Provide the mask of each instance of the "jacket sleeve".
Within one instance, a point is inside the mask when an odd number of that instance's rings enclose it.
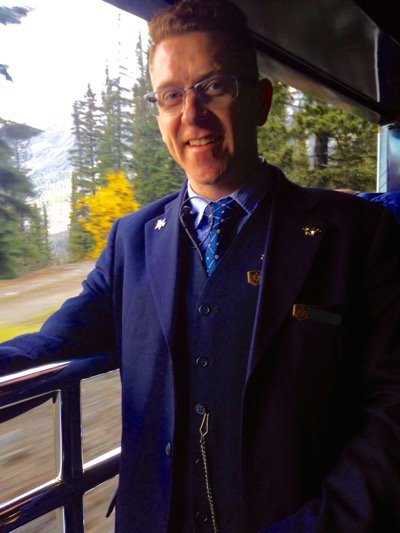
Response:
[[[26,368],[62,359],[69,359],[90,354],[109,353],[113,358],[116,350],[113,305],[113,278],[114,244],[118,223],[116,223],[111,231],[107,247],[102,253],[93,270],[83,284],[83,290],[78,296],[68,299],[43,325],[39,332],[20,336],[0,344],[0,376]]]

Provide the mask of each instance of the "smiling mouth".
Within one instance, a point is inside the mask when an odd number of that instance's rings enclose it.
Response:
[[[192,139],[188,141],[187,140],[187,145],[196,147],[197,146],[203,146],[214,143],[220,140],[222,138],[219,136],[208,136],[210,137],[206,137],[198,139]]]

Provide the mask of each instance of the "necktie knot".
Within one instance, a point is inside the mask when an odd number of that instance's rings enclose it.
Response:
[[[211,202],[207,209],[207,215],[210,221],[210,228],[209,243],[205,255],[205,262],[208,275],[212,274],[223,254],[228,247],[232,239],[232,232],[234,223],[237,219],[235,212],[239,206],[233,198],[227,197],[215,202]]]

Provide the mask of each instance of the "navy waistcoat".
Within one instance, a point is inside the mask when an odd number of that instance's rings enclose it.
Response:
[[[199,443],[199,429],[205,412],[209,413],[209,432],[206,438],[209,475],[214,497],[217,519],[220,531],[236,533],[242,529],[241,464],[241,437],[242,399],[251,338],[258,296],[258,285],[250,283],[248,272],[261,270],[268,222],[267,202],[262,203],[240,231],[212,275],[208,278],[197,251],[188,246],[183,250],[182,259],[186,267],[181,281],[182,293],[187,297],[181,302],[180,317],[180,346],[174,362],[177,381],[178,425],[174,473],[174,500],[170,531],[199,532],[212,530],[210,507],[206,489],[204,466]],[[230,335],[219,324],[226,323],[227,319],[231,322]]]

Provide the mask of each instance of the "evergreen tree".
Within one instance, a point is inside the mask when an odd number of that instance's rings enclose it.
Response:
[[[84,98],[85,99],[74,102],[72,115],[73,123],[72,132],[74,136],[74,145],[70,153],[70,160],[73,167],[72,184],[70,225],[68,249],[69,256],[72,261],[80,260],[87,254],[93,244],[91,237],[78,222],[78,218],[84,215],[77,206],[77,199],[94,193],[99,182],[98,165],[98,155],[100,135],[100,111],[96,102],[96,96],[89,83]]]
[[[78,179],[76,173],[73,171],[71,181],[71,202],[70,219],[68,243],[68,257],[70,261],[75,262],[81,260],[89,253],[93,246],[94,242],[89,232],[84,229],[83,225],[79,222],[80,218],[85,217],[87,213],[84,207],[79,201],[80,198],[84,198],[84,195],[80,196],[80,192],[77,183]]]
[[[98,169],[104,181],[106,175],[111,172],[115,172],[127,169],[130,149],[129,143],[132,117],[130,111],[131,101],[126,97],[127,90],[121,85],[121,77],[113,78],[109,77],[108,67],[106,70],[106,84],[105,89],[102,94],[101,121],[100,129],[101,135],[98,154]]]
[[[48,224],[47,213],[45,209],[42,211],[36,204],[32,206],[32,212],[28,220],[24,224],[21,237],[23,241],[23,246],[24,252],[23,256],[18,258],[18,266],[19,271],[26,270],[35,270],[49,266],[52,262],[52,258],[49,240],[48,229]]]
[[[134,182],[137,193],[137,199],[141,205],[145,205],[172,192],[179,190],[185,175],[171,157],[161,137],[156,119],[150,112],[143,96],[152,90],[148,67],[148,54],[143,49],[141,37],[139,38],[136,50],[137,62],[140,74],[133,88],[133,118],[132,141],[133,148],[132,157],[132,166],[134,173]]]
[[[25,124],[21,124],[6,120],[0,118],[0,136],[12,150],[12,158],[17,168],[22,171],[24,165],[31,157],[30,147],[31,139],[36,136],[37,136],[43,132],[36,128],[34,128]]]
[[[346,188],[365,191],[374,190],[376,178],[376,154],[377,133],[376,126],[369,123],[357,116],[311,98],[304,96],[301,109],[294,116],[293,137],[309,139],[310,169],[302,174],[305,185],[317,186],[331,188]]]
[[[53,261],[50,242],[49,235],[49,220],[47,210],[45,206],[43,206],[42,211],[41,223],[40,240],[40,247],[42,256],[44,261],[49,264]]]
[[[91,194],[95,191],[98,178],[98,148],[100,136],[99,123],[99,109],[96,102],[96,96],[89,83],[83,100],[74,102],[72,115],[73,121],[72,132],[74,136],[74,145],[70,152],[70,160],[76,174],[76,187],[80,194]]]
[[[280,82],[273,81],[273,99],[267,123],[259,129],[258,136],[259,150],[260,154],[264,156],[268,162],[280,168],[288,177],[294,181],[298,181],[297,176],[300,168],[304,171],[309,168],[309,160],[307,155],[305,138],[294,138],[292,133],[293,123],[293,116],[296,111],[297,105],[297,95],[290,87]]]
[[[34,195],[31,184],[22,165],[29,159],[29,144],[32,137],[38,135],[41,131],[29,126],[0,119],[0,277],[14,277],[22,266],[28,266],[33,269],[42,266],[50,261],[50,249],[43,236],[39,239],[39,233],[32,230],[40,227],[42,232],[46,232],[42,225],[42,221],[36,207],[30,206],[29,201]]]
[[[17,168],[12,156],[12,150],[0,136],[0,278],[8,278],[16,276],[17,259],[25,253],[24,244],[24,240],[20,238],[23,230],[24,221],[28,219],[32,216],[32,209],[28,203],[28,199],[33,196],[32,186],[26,176]]]
[[[259,149],[269,162],[280,167],[291,180],[305,186],[316,186],[330,188],[349,188],[357,190],[374,190],[376,175],[376,146],[377,136],[376,127],[357,116],[320,102],[279,82],[274,82],[274,98],[267,124],[259,130]]]

